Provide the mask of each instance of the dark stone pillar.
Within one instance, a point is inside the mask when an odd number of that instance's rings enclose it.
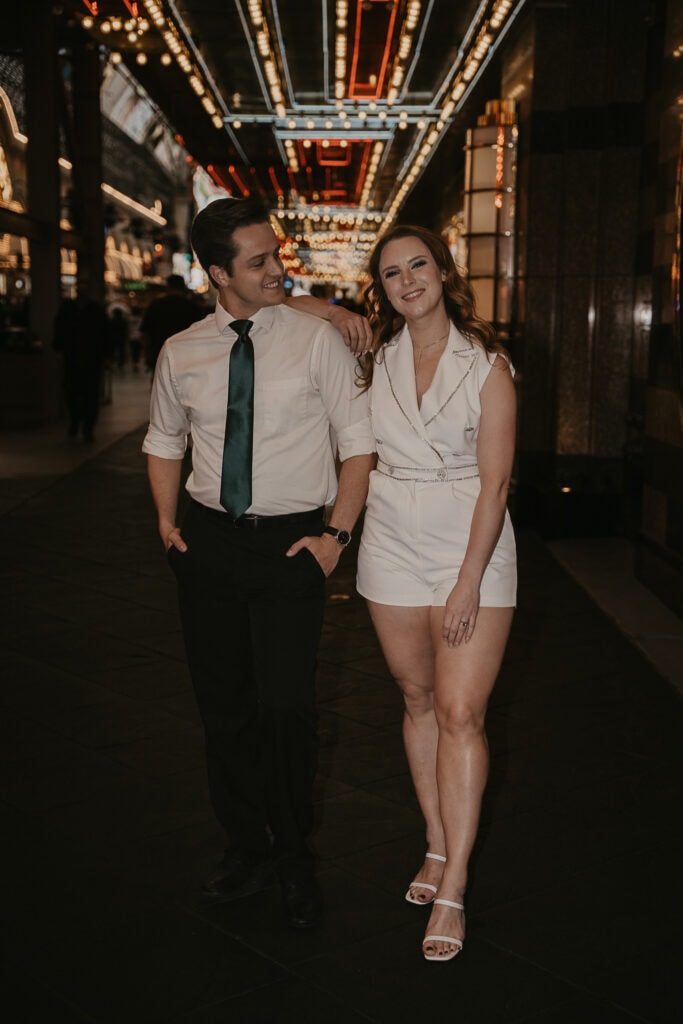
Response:
[[[522,151],[520,162],[520,245],[522,250],[521,327],[517,358],[521,371],[519,514],[549,534],[606,534],[623,531],[627,518],[624,509],[624,455],[634,339],[633,319],[648,8],[647,0],[575,0],[571,3],[538,2],[530,7],[524,28],[534,58],[529,98],[520,104]]]
[[[641,532],[636,551],[636,572],[640,579],[677,613],[683,617],[683,339],[681,266],[683,249],[683,120],[680,98],[683,88],[683,67],[680,57],[680,42],[683,29],[683,6],[676,0],[655,7],[652,18],[647,119],[649,130],[646,148],[649,156],[641,187],[639,264],[641,309],[645,309],[642,347],[636,380],[640,415],[644,422],[644,442],[642,447],[643,489]],[[651,309],[651,331],[648,322]]]
[[[29,393],[25,395],[26,413],[29,422],[36,423],[55,418],[58,412],[60,391],[59,364],[51,348],[54,319],[60,299],[60,229],[59,146],[57,100],[59,85],[58,48],[56,38],[56,25],[52,7],[37,0],[27,0],[20,7],[22,22],[21,30],[24,42],[26,111],[28,142],[26,154],[28,213],[39,229],[29,240],[31,272],[30,329],[43,345],[41,354],[32,358]],[[24,389],[23,381],[16,380],[16,386],[20,391]],[[39,371],[36,364],[38,357],[40,361]]]
[[[102,301],[104,297],[105,240],[104,235],[104,205],[102,191],[102,136],[100,104],[101,69],[100,58],[96,44],[84,33],[75,33],[72,51],[72,147],[75,227],[81,239],[78,256],[79,280],[87,283],[87,293],[92,300]]]

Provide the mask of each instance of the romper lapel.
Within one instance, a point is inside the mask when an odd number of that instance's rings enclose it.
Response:
[[[431,386],[423,397],[420,412],[424,427],[428,428],[431,423],[447,406],[457,393],[472,370],[477,358],[477,348],[458,331],[455,326],[451,325],[447,348],[443,355]]]
[[[400,333],[386,345],[384,353],[385,371],[393,399],[405,420],[419,437],[429,443],[423,419],[417,401],[412,346],[408,328],[404,325]]]

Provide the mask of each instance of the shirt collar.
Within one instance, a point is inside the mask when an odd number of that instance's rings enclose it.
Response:
[[[266,306],[258,310],[248,318],[253,321],[254,327],[263,330],[269,330],[273,326],[275,319],[277,306]],[[230,328],[230,324],[237,318],[224,308],[221,303],[217,300],[215,311],[216,325],[220,334],[224,336],[229,336],[234,333]]]

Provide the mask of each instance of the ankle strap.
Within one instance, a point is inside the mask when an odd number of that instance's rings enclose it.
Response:
[[[454,909],[465,910],[464,906],[462,903],[450,901],[445,899],[438,898],[434,900],[434,904],[444,905],[450,907]]]
[[[427,852],[425,856],[428,858],[436,860],[445,863],[447,859],[446,856],[441,855],[433,853]]]

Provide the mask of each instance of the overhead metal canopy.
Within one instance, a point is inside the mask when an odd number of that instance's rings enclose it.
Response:
[[[214,180],[235,195],[262,194],[289,242],[292,265],[324,264],[323,252],[345,252],[347,275],[362,263],[378,232],[394,221],[479,76],[525,0],[137,0],[68,0],[62,5],[110,52],[110,59],[123,61],[168,119],[192,157],[207,170]]]

